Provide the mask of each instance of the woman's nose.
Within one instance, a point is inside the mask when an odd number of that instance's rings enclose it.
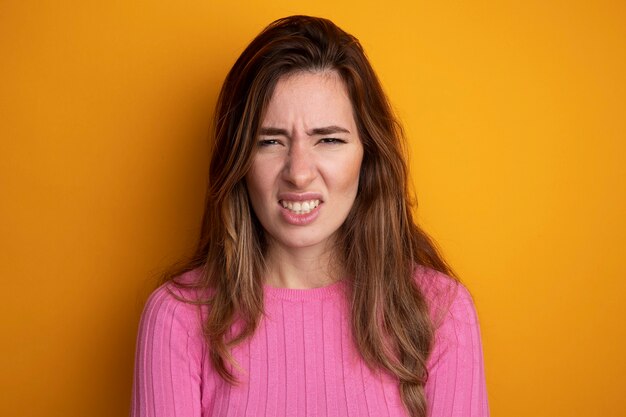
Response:
[[[283,172],[283,179],[291,184],[297,189],[304,189],[313,181],[317,174],[316,173],[315,164],[311,152],[299,144],[291,147],[288,154]]]

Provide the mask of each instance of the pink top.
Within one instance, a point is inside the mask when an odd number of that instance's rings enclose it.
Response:
[[[168,288],[183,297],[193,298],[191,291],[182,291],[167,283],[153,293],[146,304],[139,327],[131,415],[137,417],[279,416],[408,416],[400,400],[398,382],[385,372],[369,369],[361,359],[352,340],[344,284],[340,282],[323,288],[300,290],[265,287],[265,315],[253,337],[234,348],[234,356],[242,370],[236,372],[240,385],[232,386],[222,380],[212,369],[200,328],[200,317],[196,306],[179,301],[168,292]],[[434,349],[428,361],[429,377],[425,389],[430,417],[467,416],[489,416],[479,325],[471,296],[462,285],[457,285],[444,274],[420,267],[416,277],[429,302],[431,315],[437,324]],[[190,271],[182,279],[192,281],[197,271]]]

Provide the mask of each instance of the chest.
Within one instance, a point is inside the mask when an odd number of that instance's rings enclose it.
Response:
[[[233,349],[233,355],[240,369],[232,368],[240,383],[234,386],[227,383],[207,369],[202,386],[203,416],[347,416],[407,416],[400,399],[397,381],[384,372],[370,369],[363,361],[357,351],[351,336],[350,324],[345,303],[335,299],[327,299],[311,302],[276,300],[266,306],[266,314],[262,319],[253,337]]]

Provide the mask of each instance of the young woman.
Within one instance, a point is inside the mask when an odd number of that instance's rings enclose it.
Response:
[[[140,323],[131,416],[141,416],[488,416],[488,409],[478,323],[472,299],[413,218],[401,132],[383,90],[357,39],[325,19],[294,15],[272,23],[251,42],[230,70],[219,96],[214,123],[214,139],[202,231],[194,257],[150,296]]]

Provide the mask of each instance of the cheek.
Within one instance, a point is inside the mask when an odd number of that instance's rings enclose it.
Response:
[[[262,200],[263,193],[262,186],[257,179],[250,178],[246,178],[246,184],[248,192],[249,197],[252,205],[255,211],[258,211],[258,206]]]
[[[254,210],[259,214],[258,211],[263,209],[263,205],[272,199],[272,188],[271,173],[261,164],[254,162],[249,171],[246,175],[245,180],[251,202]]]
[[[361,171],[362,155],[359,151],[353,158],[346,160],[341,171],[341,175],[340,177],[347,188],[352,188],[356,189],[358,186],[360,173]]]

